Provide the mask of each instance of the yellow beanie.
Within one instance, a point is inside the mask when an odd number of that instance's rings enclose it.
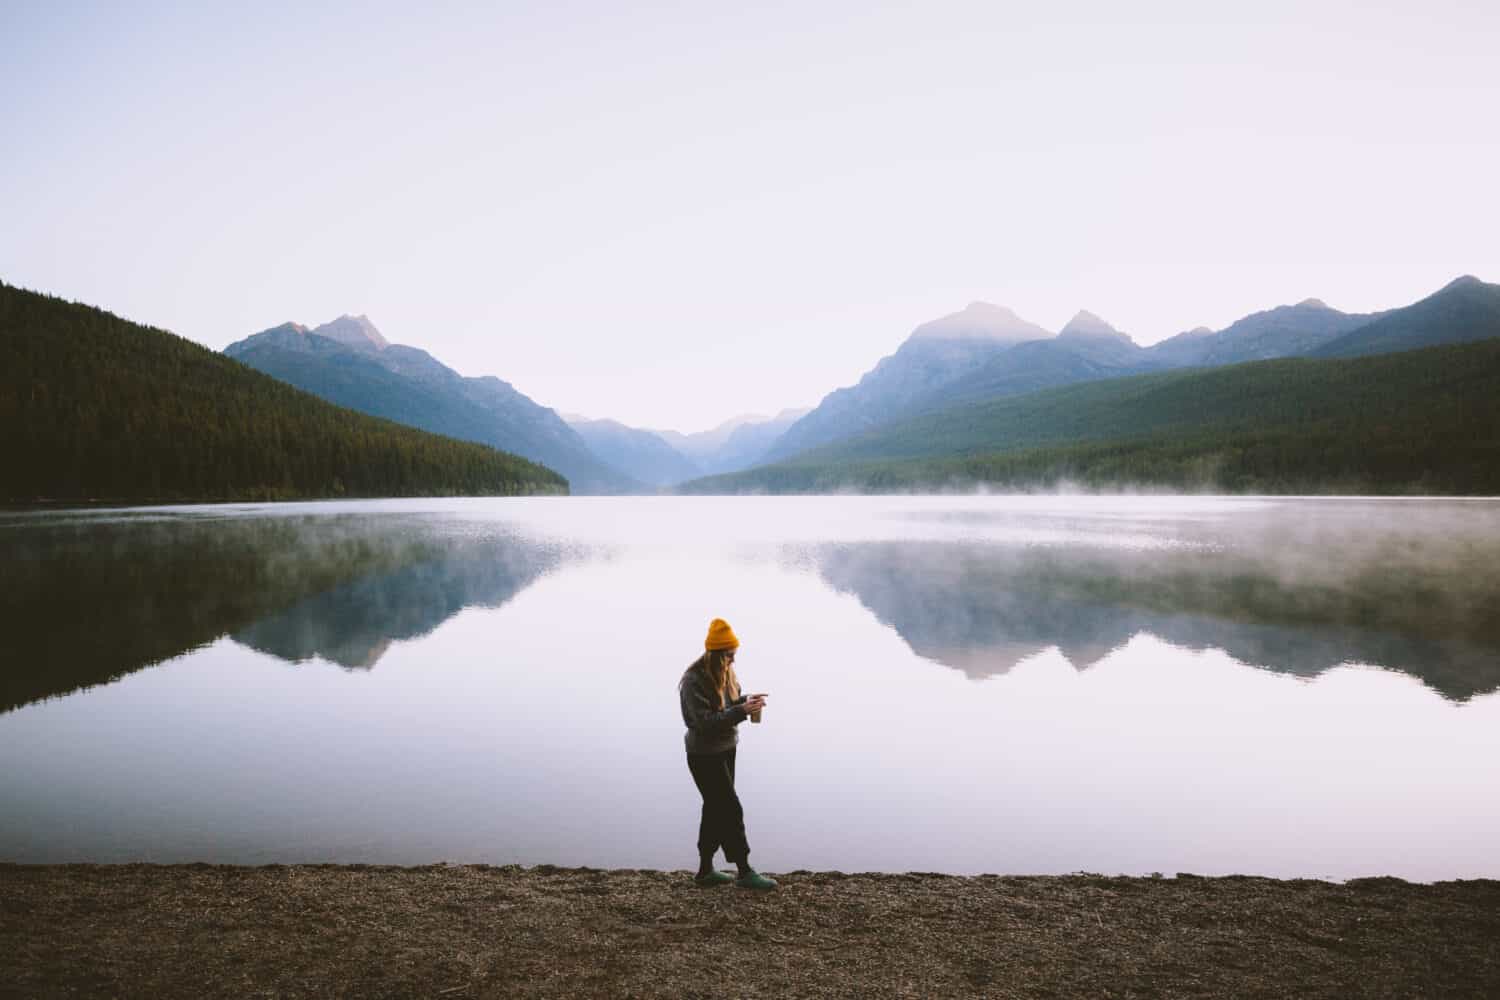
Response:
[[[737,648],[740,644],[729,624],[724,619],[716,618],[710,623],[705,644],[705,650],[720,650]]]

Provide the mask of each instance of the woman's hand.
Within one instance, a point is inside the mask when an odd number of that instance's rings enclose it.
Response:
[[[744,703],[744,707],[747,713],[752,713],[763,709],[768,695],[764,693],[749,695]]]

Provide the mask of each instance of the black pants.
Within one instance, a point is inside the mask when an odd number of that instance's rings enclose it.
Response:
[[[716,754],[687,754],[688,767],[703,798],[702,814],[698,837],[699,858],[709,858],[721,847],[727,860],[736,864],[747,863],[750,850],[746,838],[742,807],[734,788],[736,749]]]

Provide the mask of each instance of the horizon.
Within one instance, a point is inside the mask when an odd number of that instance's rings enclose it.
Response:
[[[922,324],[984,300],[1055,332],[1084,309],[1144,344],[1313,297],[1350,314],[1409,305],[1463,274],[1500,275],[1499,202],[1481,197],[1500,168],[1500,136],[1479,126],[1500,96],[1500,68],[1488,55],[1500,11],[1452,5],[1415,12],[1276,4],[1230,23],[1187,5],[1158,4],[1123,15],[1100,3],[1024,15],[958,3],[916,13],[827,4],[797,17],[729,8],[655,17],[592,6],[407,20],[394,11],[321,10],[283,18],[150,7],[118,12],[69,7],[0,12],[7,103],[0,122],[17,140],[0,167],[0,279],[173,331],[214,349],[290,320],[314,326],[341,315],[368,315],[389,341],[417,346],[466,376],[496,375],[549,409],[690,434],[744,414],[808,407],[858,378]]]

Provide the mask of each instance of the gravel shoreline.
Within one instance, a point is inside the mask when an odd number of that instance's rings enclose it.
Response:
[[[694,887],[687,872],[474,866],[386,867],[382,866],[0,865],[0,996],[307,997],[1199,997],[1500,997],[1500,880],[1415,884],[1385,877],[1340,883],[1243,877],[960,877],[931,874],[783,873],[776,892]]]

